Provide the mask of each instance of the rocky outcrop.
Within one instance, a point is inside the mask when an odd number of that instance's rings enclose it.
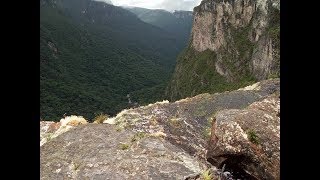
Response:
[[[200,5],[194,8],[194,17],[189,46],[185,50],[178,59],[175,71],[171,82],[167,90],[167,94],[170,98],[175,100],[189,96],[193,96],[193,91],[206,92],[219,92],[222,88],[214,88],[218,86],[228,87],[231,84],[236,84],[246,82],[252,80],[260,81],[272,77],[280,77],[280,1],[278,0],[210,0],[203,0]],[[194,77],[193,73],[199,75]],[[206,82],[200,84],[196,82]]]
[[[119,130],[114,126],[106,124],[90,124],[80,126],[69,131],[61,135],[42,146],[40,157],[41,162],[40,171],[40,179],[118,179],[182,179],[188,175],[201,172],[201,166],[194,158],[181,149],[158,137],[139,134],[129,130]]]
[[[61,119],[60,122],[46,121],[40,121],[40,146],[41,146],[52,139],[62,134],[79,125],[84,124],[88,124],[88,122],[81,116],[77,116],[73,115],[71,116],[66,116],[66,117]]]
[[[253,103],[244,110],[231,109],[220,111],[215,115],[211,131],[211,137],[207,156],[209,161],[217,167],[221,167],[225,164],[227,168],[233,168],[237,167],[243,169],[252,176],[258,179],[280,179],[280,101],[279,94],[275,93],[261,101]]]
[[[253,74],[258,79],[266,79],[271,73],[276,73],[280,70],[272,68],[273,66],[277,65],[279,47],[275,47],[275,41],[277,40],[271,37],[268,32],[273,24],[270,22],[275,20],[272,13],[275,13],[275,9],[280,11],[279,1],[269,0],[261,0],[257,1],[247,0],[230,0],[226,1],[212,0],[206,0],[201,3],[201,5],[195,8],[194,24],[192,30],[192,47],[197,51],[201,52],[208,49],[217,53],[224,57],[226,54],[233,53],[237,54],[233,63],[245,60],[250,62]],[[249,43],[242,45],[245,46],[246,50],[239,46],[238,43]],[[241,56],[242,51],[247,51],[248,51],[246,56]],[[230,79],[231,78],[224,73],[219,73],[222,75]],[[244,32],[237,35],[237,31]],[[228,60],[223,57],[222,56],[223,61]],[[277,26],[272,28],[278,28],[279,24]],[[228,72],[231,74],[235,72]]]
[[[173,102],[165,101],[122,111],[116,116],[105,120],[103,124],[81,124],[65,132],[45,143],[40,147],[41,153],[41,179],[152,179],[199,179],[209,167],[214,177],[218,175],[220,164],[213,166],[207,162],[208,157],[216,158],[211,148],[212,144],[210,140],[212,123],[221,110],[234,109],[233,111],[242,112],[244,108],[253,103],[268,98],[271,94],[280,93],[280,79],[272,79],[263,81],[239,90],[228,92],[212,94],[202,94],[192,98],[188,98]],[[46,127],[53,126],[52,123],[43,123]],[[264,138],[259,134],[259,138]],[[56,127],[51,129],[60,129]],[[48,130],[49,128],[42,128]]]
[[[190,98],[183,99],[172,103],[165,101],[133,109],[124,110],[115,117],[108,120],[104,123],[115,124],[123,128],[128,128],[138,132],[153,133],[162,132],[166,135],[166,139],[172,143],[182,148],[190,154],[205,158],[206,147],[208,138],[210,137],[210,133],[212,117],[217,111],[224,109],[241,109],[256,101],[258,101],[275,92],[279,92],[280,84],[279,79],[263,81],[246,88],[235,91],[222,93],[210,94],[203,94]]]

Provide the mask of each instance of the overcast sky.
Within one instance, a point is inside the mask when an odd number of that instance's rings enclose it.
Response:
[[[200,4],[201,0],[111,0],[114,5],[119,6],[131,6],[142,7],[152,9],[165,9],[169,11],[178,10],[188,10],[192,11],[194,7]]]

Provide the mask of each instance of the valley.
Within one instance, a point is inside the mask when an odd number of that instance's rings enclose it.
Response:
[[[157,1],[159,7],[167,7],[173,5],[199,4],[191,11],[185,10],[168,11],[163,9],[135,7],[126,4],[130,3],[153,7],[148,0],[134,1],[124,1],[120,7],[119,1],[67,0],[40,0],[40,179],[172,179],[195,180],[241,180],[245,179],[262,180],[280,180],[280,0],[233,0],[171,1],[165,0]]]
[[[173,71],[176,57],[182,49],[188,36],[186,32],[183,38],[176,38],[174,34],[158,27],[144,22],[134,14],[122,8],[101,2],[86,0],[40,0],[40,7],[40,117],[45,120],[59,120],[63,114],[80,114],[87,118],[91,119],[100,113],[114,115],[124,108],[130,107],[127,102],[126,95],[130,93],[134,101],[140,104],[151,103],[164,98],[164,92],[168,81]]]

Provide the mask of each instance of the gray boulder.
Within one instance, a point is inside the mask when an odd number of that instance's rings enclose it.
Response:
[[[275,93],[261,101],[252,103],[252,104],[243,110],[235,109],[224,110],[220,111],[215,115],[211,131],[211,136],[207,156],[209,161],[215,166],[220,167],[225,164],[226,168],[231,167],[237,167],[242,169],[252,176],[258,179],[280,179],[280,101],[279,94]]]

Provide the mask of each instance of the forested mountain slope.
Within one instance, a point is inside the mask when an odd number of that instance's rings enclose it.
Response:
[[[40,0],[40,115],[43,120],[59,120],[64,113],[71,114],[78,114],[90,119],[97,113],[113,114],[128,106],[127,94],[140,91],[134,95],[150,94],[149,100],[161,98],[161,94],[155,92],[163,90],[166,82],[174,66],[176,56],[179,52],[175,37],[163,30],[142,21],[134,14],[124,9],[101,2],[86,0]],[[154,94],[159,96],[152,96]]]
[[[143,21],[149,23],[153,25],[161,28],[173,34],[176,38],[178,42],[177,43],[181,51],[186,47],[189,40],[193,19],[193,12],[191,11],[178,11],[170,12],[165,10],[159,9],[148,9],[136,7],[127,7],[125,8],[134,13]]]

